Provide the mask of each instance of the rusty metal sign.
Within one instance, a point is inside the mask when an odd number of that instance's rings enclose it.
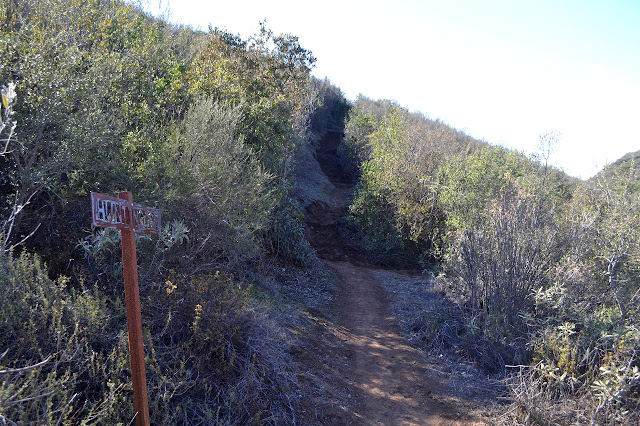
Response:
[[[160,232],[161,217],[160,210],[122,199],[94,192],[91,192],[92,216],[93,225],[97,227],[108,228],[131,231],[145,234],[158,235]]]

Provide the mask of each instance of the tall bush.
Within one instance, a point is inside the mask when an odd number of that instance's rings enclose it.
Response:
[[[142,202],[149,193],[143,180],[148,166],[157,157],[158,140],[165,140],[170,122],[181,117],[190,102],[183,76],[186,64],[190,59],[195,33],[150,18],[131,5],[123,2],[56,0],[15,2],[7,0],[2,2],[3,18],[0,22],[0,54],[3,59],[0,69],[0,78],[6,81],[15,81],[18,98],[14,106],[15,116],[20,125],[14,136],[20,143],[9,155],[1,176],[8,182],[7,193],[21,205],[26,205],[16,221],[17,235],[27,235],[41,223],[40,228],[29,244],[47,258],[55,270],[67,262],[87,218],[75,203],[86,203],[87,191],[114,192],[124,189],[133,190]]]
[[[497,193],[484,201],[484,207],[474,225],[455,231],[454,241],[447,258],[448,267],[458,278],[473,313],[482,316],[490,323],[498,323],[506,333],[511,334],[510,328],[515,326],[520,329],[513,335],[517,336],[526,330],[520,322],[520,315],[529,311],[533,305],[533,291],[547,286],[547,272],[558,256],[559,235],[551,207],[541,202],[541,197],[506,171],[502,180],[502,186]]]
[[[215,263],[215,259],[235,264],[260,256],[261,245],[259,237],[267,228],[278,201],[272,185],[273,176],[263,168],[252,149],[248,147],[238,130],[242,116],[242,105],[234,106],[207,98],[203,98],[195,103],[174,135],[165,141],[154,171],[148,179],[157,183],[156,196],[165,200],[172,214],[184,220],[192,231],[195,241],[207,241],[199,249],[206,263]]]
[[[628,315],[636,315],[640,306],[640,228],[638,224],[640,220],[640,193],[638,189],[638,175],[632,166],[628,171],[620,171],[609,176],[601,175],[586,183],[577,191],[573,205],[573,213],[572,220],[577,238],[575,250],[582,260],[590,259],[598,275],[596,282],[598,287],[589,289],[593,296],[615,303],[620,315],[620,323],[625,324]]]
[[[199,51],[188,74],[191,94],[208,97],[241,106],[242,114],[238,129],[247,143],[260,157],[262,164],[271,172],[284,177],[290,172],[289,163],[297,144],[304,142],[304,137],[314,99],[311,90],[309,72],[316,58],[301,46],[296,36],[282,34],[277,36],[262,23],[260,32],[246,40],[220,30],[212,30],[207,37],[207,45]]]
[[[312,91],[317,94],[316,103],[315,107],[310,119],[310,125],[313,131],[317,136],[321,136],[328,131],[343,131],[344,129],[346,116],[349,110],[349,104],[344,95],[338,87],[334,85],[326,78],[322,80],[312,77],[311,82]]]
[[[517,375],[512,382],[517,403],[524,407],[527,416],[534,416],[543,421],[601,424],[629,424],[637,422],[638,392],[640,385],[638,358],[640,351],[638,285],[638,237],[637,233],[638,211],[637,180],[633,166],[625,169],[609,168],[594,178],[577,186],[569,203],[558,217],[567,243],[559,252],[559,258],[549,269],[547,286],[533,292],[535,307],[523,316],[531,332],[529,345],[534,364],[527,374]],[[556,191],[547,198],[552,199]]]
[[[362,241],[372,257],[394,264],[424,264],[433,258],[443,233],[444,218],[439,197],[439,174],[447,156],[470,149],[471,139],[439,122],[430,120],[419,114],[413,114],[391,103],[373,103],[360,98],[350,113],[346,132],[347,144],[360,163],[361,177],[350,210],[352,224],[359,230]]]

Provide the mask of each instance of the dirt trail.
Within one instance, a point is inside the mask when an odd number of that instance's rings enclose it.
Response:
[[[329,267],[337,273],[341,281],[337,306],[340,324],[333,325],[316,317],[317,326],[325,327],[326,342],[313,342],[312,354],[306,354],[308,360],[323,364],[328,376],[335,377],[332,381],[333,391],[346,397],[347,403],[338,400],[333,410],[316,416],[323,424],[404,425],[466,425],[485,424],[469,412],[474,412],[473,403],[450,396],[446,378],[441,371],[433,368],[424,355],[412,347],[401,333],[395,319],[388,313],[389,297],[372,273],[376,268],[368,263],[365,256],[344,242],[340,235],[339,229],[347,211],[347,200],[353,185],[337,164],[336,148],[340,142],[340,134],[330,132],[322,141],[317,157],[323,171],[336,188],[329,204],[317,202],[307,207],[308,225],[308,239]]]

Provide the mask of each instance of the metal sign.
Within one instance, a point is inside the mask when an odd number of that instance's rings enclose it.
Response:
[[[132,201],[132,193],[127,191],[118,193],[119,198],[91,192],[93,226],[119,229],[121,233],[121,239],[125,297],[133,394],[137,426],[150,426],[147,391],[139,290],[135,232],[158,235],[160,231],[160,214],[159,210],[143,206]]]
[[[135,203],[122,199],[94,192],[91,192],[92,214],[92,221],[94,226],[98,227],[124,230],[147,234],[156,235],[160,234],[160,225],[161,219],[160,210]]]

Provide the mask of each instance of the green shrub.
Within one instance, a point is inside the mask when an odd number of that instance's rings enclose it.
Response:
[[[629,424],[637,422],[637,407],[640,388],[640,376],[637,358],[640,348],[640,337],[636,326],[620,327],[617,320],[619,316],[615,309],[601,308],[593,311],[563,296],[565,308],[550,317],[537,317],[547,325],[537,328],[536,336],[530,342],[532,365],[527,374],[519,374],[509,380],[514,388],[513,394],[517,404],[523,408],[526,415],[537,418],[540,422],[575,423],[594,422],[598,424]],[[537,303],[543,305],[556,303],[549,299],[551,292],[536,295]],[[557,288],[552,293],[559,294]],[[523,393],[525,387],[530,390]]]
[[[505,173],[514,179],[522,178],[527,169],[524,158],[520,154],[497,147],[484,147],[468,155],[456,155],[448,158],[443,167],[440,179],[442,188],[440,196],[446,215],[447,228],[453,232],[464,231],[474,228],[479,228],[485,224],[487,203],[498,196],[505,183]]]
[[[284,337],[268,318],[264,307],[256,303],[250,287],[240,286],[232,277],[218,273],[187,278],[180,275],[172,276],[160,285],[145,286],[142,296],[144,334],[151,419],[154,424],[169,424],[198,422],[228,424],[259,422],[286,424],[295,423],[293,390],[296,386],[291,378],[281,343]],[[124,307],[120,297],[107,297],[98,286],[84,289],[68,289],[65,280],[50,281],[37,257],[25,253],[17,257],[6,254],[0,258],[0,325],[0,420],[22,424],[38,424],[73,423],[128,424],[133,417],[129,370],[129,360]]]
[[[82,423],[96,417],[117,419],[121,423],[128,422],[133,416],[132,410],[121,406],[126,380],[125,370],[128,366],[126,338],[122,339],[122,320],[123,306],[106,299],[95,290],[72,294],[65,290],[65,280],[50,281],[38,257],[24,253],[16,257],[9,253],[1,257],[0,302],[3,308],[0,312],[0,346],[2,350],[0,358],[0,419],[21,424],[48,424],[73,422]]]
[[[279,206],[276,210],[268,230],[265,236],[265,244],[269,253],[276,256],[282,261],[292,263],[298,266],[310,266],[312,260],[314,256],[313,251],[305,236],[304,219],[304,212],[298,202],[292,197],[283,198]]]
[[[535,308],[524,317],[531,331],[530,346],[534,364],[527,375],[521,375],[519,384],[514,391],[517,402],[523,406],[527,415],[534,415],[541,421],[565,423],[574,418],[576,423],[619,424],[638,423],[637,410],[640,392],[638,315],[636,294],[638,288],[637,247],[637,216],[638,210],[633,167],[621,175],[612,170],[607,174],[579,185],[564,216],[563,232],[570,236],[570,243],[563,255],[549,270],[548,278],[552,285],[534,291]],[[519,397],[524,387],[530,388],[537,397],[524,401]],[[573,405],[566,409],[567,402]]]
[[[156,398],[157,409],[174,422],[188,415],[189,422],[200,422],[222,424],[245,424],[266,422],[272,424],[288,424],[294,422],[295,414],[292,410],[291,392],[294,385],[289,373],[280,343],[283,337],[267,316],[263,307],[257,304],[251,286],[243,287],[231,276],[217,272],[213,274],[186,277],[176,274],[168,277],[163,285],[155,286],[144,302],[146,314],[152,319],[151,331],[154,337],[152,345],[149,379],[150,387],[156,390],[153,394]]]
[[[376,130],[377,124],[382,117],[389,111],[391,107],[397,107],[397,104],[387,101],[372,101],[359,95],[353,107],[349,111],[345,125],[345,133],[343,141],[338,148],[339,159],[343,168],[349,175],[354,176],[359,175],[359,168],[362,163],[371,159],[371,152],[369,136]]]
[[[351,221],[358,229],[371,256],[393,264],[425,264],[433,257],[444,222],[439,200],[438,175],[446,154],[455,152],[469,143],[464,137],[441,123],[431,121],[422,116],[414,114],[391,104],[382,116],[378,117],[366,112],[359,112],[357,102],[347,126],[347,136],[358,157],[369,157],[360,166],[361,178],[350,207]],[[398,259],[393,259],[383,253],[395,253]],[[349,131],[354,119],[356,131]],[[366,136],[369,126],[374,130]]]
[[[201,99],[186,115],[183,124],[173,137],[166,140],[153,173],[153,180],[157,182],[156,195],[160,200],[164,199],[171,214],[186,222],[195,240],[207,242],[200,246],[198,256],[207,263],[214,261],[237,265],[248,260],[259,258],[262,254],[259,236],[268,229],[278,199],[272,184],[272,175],[264,170],[252,150],[245,146],[243,138],[236,132],[242,114],[241,108],[218,103],[210,99]]]
[[[152,18],[126,2],[67,0],[24,1],[0,0],[0,81],[16,80],[15,109],[20,143],[18,149],[4,153],[0,183],[7,199],[16,198],[22,210],[12,234],[23,235],[40,226],[18,257],[7,250],[16,241],[2,240],[0,359],[1,381],[0,419],[25,424],[80,423],[129,424],[132,417],[124,307],[122,302],[119,234],[112,230],[93,230],[89,236],[88,191],[111,193],[128,188],[137,201],[161,207],[166,225],[160,238],[138,237],[145,343],[148,356],[149,397],[153,424],[206,423],[295,423],[295,397],[283,357],[283,337],[269,319],[268,308],[255,302],[256,295],[230,278],[212,274],[218,269],[247,272],[273,254],[280,261],[306,265],[312,255],[304,236],[302,209],[291,201],[291,164],[297,149],[305,148],[310,109],[314,102],[308,73],[314,60],[293,35],[275,35],[263,26],[260,33],[246,41],[216,30],[207,35]],[[70,279],[49,280],[39,257],[27,252],[36,252],[47,258],[51,275],[72,274]],[[170,274],[182,297],[173,300],[162,284]],[[3,138],[13,126],[5,126],[7,107],[3,105]],[[12,205],[2,205],[1,213],[11,212]]]
[[[323,135],[328,131],[343,131],[344,129],[346,116],[349,110],[349,103],[339,88],[331,83],[327,77],[323,81],[312,76],[311,83],[313,92],[316,93],[317,104],[310,118],[310,125],[313,132],[319,137]]]
[[[312,100],[309,72],[315,60],[311,53],[300,46],[297,37],[286,34],[277,35],[267,29],[263,22],[259,33],[246,40],[217,29],[207,35],[207,45],[198,52],[187,75],[191,92],[195,97],[208,96],[218,101],[229,103],[240,108],[242,113],[236,130],[259,157],[262,165],[269,171],[281,177],[286,176],[288,162],[307,127]]]
[[[518,313],[529,311],[533,305],[531,298],[533,290],[547,287],[547,271],[559,256],[559,232],[553,216],[553,210],[542,202],[541,197],[525,186],[507,172],[502,178],[502,186],[497,193],[484,201],[484,209],[473,219],[472,226],[457,231],[447,257],[448,269],[458,278],[473,312],[492,317],[500,324],[507,329],[518,324]]]
[[[112,193],[125,188],[146,196],[150,192],[144,180],[158,153],[158,140],[166,139],[171,122],[181,119],[191,100],[186,90],[184,74],[192,53],[192,44],[198,36],[195,32],[153,19],[132,5],[119,1],[112,2],[67,0],[23,1],[1,0],[0,55],[4,58],[0,70],[0,81],[15,80],[18,97],[14,107],[21,144],[7,156],[1,179],[7,183],[7,196],[23,208],[15,222],[14,235],[29,235],[40,223],[44,223],[27,244],[44,256],[56,274],[68,267],[74,246],[87,222],[80,205],[85,205],[88,191]],[[142,202],[149,198],[137,196]]]

